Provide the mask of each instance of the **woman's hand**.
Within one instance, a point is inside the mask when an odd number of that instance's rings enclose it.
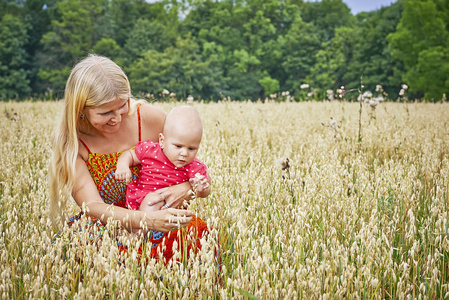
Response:
[[[192,219],[193,212],[188,210],[184,210],[169,208],[170,209],[161,210],[153,212],[141,212],[144,216],[142,220],[151,229],[163,232],[167,232],[179,229],[187,226]]]
[[[165,202],[164,206],[161,208],[162,210],[170,208],[180,208],[184,206],[184,200],[190,200],[192,195],[191,190],[191,186],[189,182],[185,182],[180,184],[169,187],[163,188],[156,191],[162,196],[159,199],[163,198]]]
[[[148,193],[143,200],[140,207],[140,210],[147,210],[146,207],[147,206],[152,206],[160,202],[164,202],[165,205],[166,196],[165,193],[159,191]]]

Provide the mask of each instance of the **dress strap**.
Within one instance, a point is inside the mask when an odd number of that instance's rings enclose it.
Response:
[[[141,141],[141,122],[140,109],[140,105],[137,106],[138,123],[138,131],[139,137],[138,135],[139,141],[140,143]]]
[[[90,155],[91,153],[91,152],[87,145],[83,142],[81,138],[79,138],[79,140],[84,146],[87,150]]]

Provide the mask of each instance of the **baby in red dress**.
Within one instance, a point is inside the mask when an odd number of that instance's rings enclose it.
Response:
[[[164,126],[163,133],[159,133],[159,144],[149,140],[138,143],[135,148],[122,153],[118,160],[115,175],[116,179],[130,181],[132,175],[129,167],[141,164],[141,169],[138,178],[129,184],[126,193],[126,201],[129,209],[151,211],[159,210],[163,207],[170,208],[164,201],[143,207],[140,205],[149,192],[154,192],[159,189],[188,181],[196,188],[197,196],[203,198],[208,196],[211,190],[210,182],[205,164],[198,160],[196,156],[202,138],[203,128],[200,116],[195,108],[188,106],[179,106],[172,109],[167,115]]]

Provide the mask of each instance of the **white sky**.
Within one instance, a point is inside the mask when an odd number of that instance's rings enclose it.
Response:
[[[344,3],[347,4],[353,14],[355,15],[360,12],[365,11],[370,11],[379,9],[382,7],[390,6],[391,4],[396,2],[396,0],[343,0]]]

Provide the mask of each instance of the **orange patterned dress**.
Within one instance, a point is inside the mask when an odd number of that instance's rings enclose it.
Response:
[[[188,254],[190,249],[197,250],[201,248],[200,240],[208,231],[207,224],[195,216],[193,216],[192,221],[184,228],[166,233],[155,231],[150,231],[148,241],[152,243],[149,256],[158,260],[161,252],[166,264],[171,259],[175,251]],[[126,207],[126,185],[124,181],[116,180],[115,175],[117,160],[121,154],[120,152],[108,154],[102,154],[92,153],[86,144],[80,138],[80,142],[85,146],[89,154],[86,164],[91,175],[104,202],[115,206]],[[95,217],[90,216],[89,224],[96,227],[95,232],[99,232],[101,236],[106,230],[105,224]],[[140,166],[136,166],[131,169],[132,173],[132,180],[136,179],[139,175]],[[137,110],[139,133],[139,141],[141,141],[141,132],[140,111],[138,106]],[[69,219],[69,226],[77,220],[81,218],[82,212],[80,214]],[[127,247],[117,241],[120,250],[127,252]],[[149,245],[143,244],[139,252],[142,253],[142,248]],[[177,247],[173,247],[175,240]],[[91,236],[92,240],[95,237]]]

